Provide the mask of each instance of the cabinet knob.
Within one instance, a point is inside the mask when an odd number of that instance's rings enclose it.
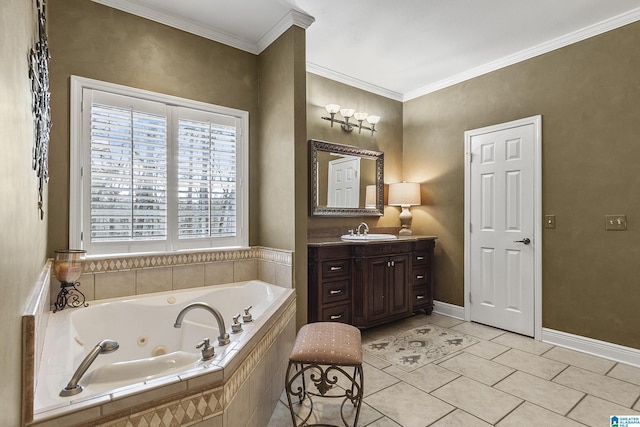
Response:
[[[424,279],[425,276],[423,275],[416,275],[416,278],[419,279]]]
[[[416,260],[423,260],[426,258],[423,256],[416,256]]]
[[[329,292],[331,295],[335,295],[340,294],[343,292],[340,288],[339,290],[332,290]]]
[[[425,296],[423,295],[417,295],[416,298],[417,300],[421,300],[425,298]]]
[[[332,266],[331,268],[330,266],[330,271],[338,271],[342,270],[342,267],[338,266]]]
[[[336,320],[342,318],[342,314],[338,315],[334,315],[330,316],[330,320]]]

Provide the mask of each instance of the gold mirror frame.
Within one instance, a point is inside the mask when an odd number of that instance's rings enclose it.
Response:
[[[310,215],[322,217],[351,217],[374,216],[382,216],[384,208],[384,178],[383,174],[384,166],[384,153],[380,151],[362,149],[362,148],[312,139],[309,143],[310,175]],[[323,206],[318,205],[319,196],[318,179],[318,152],[321,151],[358,157],[375,161],[376,189],[376,204],[375,208],[343,208]]]

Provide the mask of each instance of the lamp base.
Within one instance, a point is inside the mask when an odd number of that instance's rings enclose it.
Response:
[[[413,233],[411,229],[409,228],[401,228],[398,233],[401,236],[411,236]]]
[[[399,232],[399,235],[404,236],[409,236],[413,234],[410,228],[411,223],[412,219],[412,215],[409,210],[409,206],[407,205],[402,206],[402,211],[399,216],[402,228]]]

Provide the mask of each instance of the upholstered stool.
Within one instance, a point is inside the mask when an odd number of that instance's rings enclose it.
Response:
[[[359,329],[353,326],[336,322],[318,322],[304,325],[299,331],[290,356],[287,370],[285,387],[291,414],[294,426],[311,425],[327,425],[325,424],[306,424],[313,414],[313,404],[312,397],[343,398],[340,408],[341,419],[345,426],[350,426],[345,418],[344,407],[347,401],[354,405],[355,410],[353,426],[357,425],[363,394],[363,381],[361,335]],[[305,399],[309,399],[309,415],[297,417],[291,397],[297,397],[299,403],[303,403]],[[307,390],[307,382],[314,386],[317,391]],[[338,380],[343,380],[344,389],[338,386]],[[297,419],[303,419],[299,425]],[[349,373],[353,367],[353,374]]]

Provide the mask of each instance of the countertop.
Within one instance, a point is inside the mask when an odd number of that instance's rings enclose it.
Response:
[[[426,240],[436,240],[438,236],[418,235],[413,235],[409,236],[396,236],[399,238],[392,240],[382,240],[360,241],[344,241],[339,238],[341,237],[317,237],[308,239],[308,246],[313,247],[317,247],[333,245],[358,245],[387,244],[396,242]]]

